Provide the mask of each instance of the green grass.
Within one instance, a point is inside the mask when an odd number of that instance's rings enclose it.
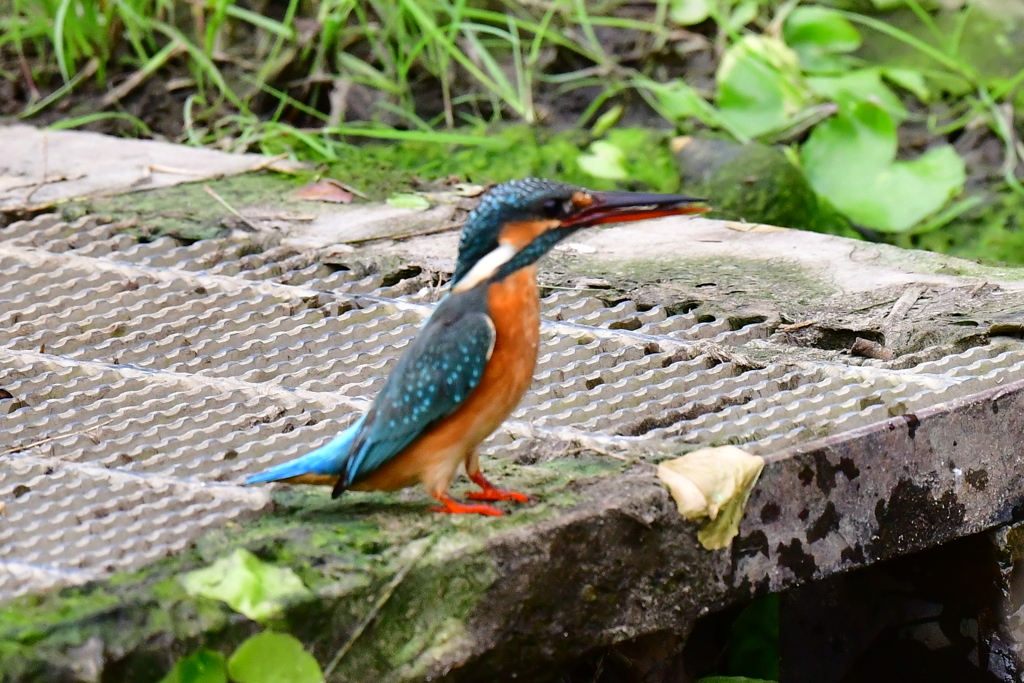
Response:
[[[399,139],[412,130],[438,142],[450,142],[452,138],[434,131],[511,120],[535,123],[540,119],[534,97],[550,76],[539,62],[552,52],[586,66],[629,71],[601,49],[594,27],[613,26],[655,36],[665,34],[666,26],[623,18],[591,16],[582,2],[538,13],[510,0],[498,11],[460,0],[327,0],[321,3],[245,3],[223,0],[191,5],[170,0],[1,0],[0,7],[0,49],[31,64],[33,90],[56,92],[30,102],[23,115],[35,115],[92,79],[100,89],[110,89],[109,74],[130,69],[143,82],[171,61],[191,78],[194,91],[188,102],[186,141],[200,145],[235,138],[238,147],[257,148],[286,134],[300,143],[300,153],[319,155],[324,151],[299,135],[313,129],[318,137],[364,135]],[[338,111],[325,104],[336,78],[370,91],[376,99],[366,121],[371,127],[344,126]],[[441,98],[426,111],[417,104],[417,91],[437,88]],[[579,87],[582,76],[569,82],[569,88]],[[298,127],[285,119],[303,119]]]

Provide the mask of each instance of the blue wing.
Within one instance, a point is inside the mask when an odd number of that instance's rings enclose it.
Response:
[[[335,497],[353,483],[366,476],[397,455],[433,424],[453,413],[480,383],[495,341],[495,328],[486,311],[486,286],[463,293],[451,295],[442,302],[389,377],[367,414],[353,444],[334,492]]]

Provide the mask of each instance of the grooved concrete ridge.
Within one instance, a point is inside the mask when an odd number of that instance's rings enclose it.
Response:
[[[246,476],[326,442],[366,406],[432,306],[436,293],[423,273],[385,284],[381,274],[361,278],[318,262],[317,251],[259,242],[249,235],[208,240],[185,246],[168,237],[144,244],[91,216],[70,224],[51,213],[0,230],[0,431],[6,453],[0,488],[7,515],[0,525],[0,599],[97,578],[179,552],[198,534],[269,502],[264,488],[239,486]],[[515,455],[523,434],[563,427],[560,438],[674,439],[686,444],[741,443],[751,452],[765,456],[824,434],[837,434],[1024,377],[1024,351],[990,344],[902,370],[864,369],[838,363],[796,367],[781,362],[749,368],[722,353],[702,352],[699,341],[727,350],[770,334],[764,321],[732,329],[727,320],[668,313],[660,305],[640,311],[632,300],[610,306],[584,292],[565,291],[546,297],[542,355],[533,389],[508,425],[487,441],[485,454]]]

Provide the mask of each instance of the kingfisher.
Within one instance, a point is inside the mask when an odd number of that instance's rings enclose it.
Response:
[[[460,238],[458,258],[450,288],[394,368],[368,410],[331,442],[305,455],[248,478],[247,484],[275,481],[333,486],[333,499],[350,489],[392,491],[421,483],[441,505],[430,510],[444,513],[501,516],[503,511],[487,503],[464,503],[451,498],[447,491],[460,465],[481,490],[467,494],[470,500],[530,502],[528,495],[495,487],[480,470],[478,446],[511,414],[532,382],[538,352],[540,331],[540,303],[536,277],[538,260],[563,239],[585,227],[672,215],[702,213],[709,210],[700,199],[681,195],[593,191],[558,181],[528,178],[497,185],[486,193],[468,217]]]

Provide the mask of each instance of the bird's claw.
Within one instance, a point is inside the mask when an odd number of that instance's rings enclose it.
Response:
[[[467,497],[474,500],[497,501],[506,501],[524,503],[532,502],[533,498],[528,495],[514,491],[501,489],[494,486],[480,471],[469,475],[472,481],[481,487],[482,491],[468,493]]]
[[[522,503],[528,503],[533,501],[532,496],[514,491],[495,488],[491,488],[476,492],[467,493],[467,497],[474,500],[493,501],[506,501]]]
[[[494,506],[483,504],[467,504],[461,503],[447,496],[441,497],[436,497],[443,505],[443,507],[437,506],[430,508],[430,511],[447,514],[479,514],[487,516],[504,516],[503,512]]]

